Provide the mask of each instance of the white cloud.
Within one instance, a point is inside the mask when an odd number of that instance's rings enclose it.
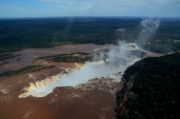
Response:
[[[93,2],[92,2],[89,0],[38,0],[42,2],[53,3],[66,6],[66,7],[70,7],[74,9],[84,10],[88,10],[92,8],[93,8],[94,5]]]
[[[17,5],[22,5],[19,7],[23,7],[24,11],[19,8],[15,8],[3,6],[3,4],[0,4],[0,12],[5,16],[9,15],[14,15],[19,14],[16,16],[23,16],[21,15],[28,16],[58,16],[159,16],[180,16],[179,12],[180,10],[180,0],[35,0],[38,1],[36,4],[34,2],[31,4],[14,4]],[[33,7],[37,4],[38,7]],[[6,5],[10,5],[8,2]],[[33,0],[28,0],[31,1]]]
[[[78,9],[83,10],[88,10],[93,8],[94,6],[94,4],[90,2],[80,2],[77,7]]]
[[[154,4],[161,5],[173,5],[180,4],[180,0],[40,0],[38,1],[47,2],[65,4],[70,4],[85,3],[94,3],[99,4],[114,3],[118,3],[120,5],[137,6],[145,5],[149,5],[149,6]]]
[[[176,5],[180,5],[180,0],[40,0],[38,1],[54,4],[58,4],[67,8],[70,9],[82,11],[88,11],[88,10],[93,12],[93,10],[98,13],[99,12],[101,11],[101,14],[104,10],[104,12],[113,11],[121,11],[122,14],[124,10],[132,11],[130,12],[134,13],[140,11],[138,10],[147,9],[163,9],[167,7],[171,7]]]

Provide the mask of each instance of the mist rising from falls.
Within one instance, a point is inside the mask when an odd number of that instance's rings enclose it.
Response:
[[[80,84],[88,82],[91,79],[105,77],[109,77],[119,72],[123,72],[131,65],[142,58],[141,56],[133,52],[137,51],[144,52],[136,43],[132,43],[130,44],[124,41],[119,41],[118,45],[117,46],[113,46],[108,49],[110,50],[106,52],[102,52],[94,55],[94,61],[90,62],[86,62],[83,66],[77,69],[75,69],[66,74],[58,74],[58,75],[47,78],[41,81],[37,81],[36,83],[30,83],[30,86],[25,88],[25,93],[19,95],[19,99],[20,98],[31,96],[38,97],[43,97],[47,95],[53,91],[56,87],[73,86],[77,86]],[[146,20],[141,22],[142,30],[139,36],[139,39],[142,40],[143,38],[143,33],[147,34],[145,36],[144,34],[146,42],[150,37],[152,36],[150,35],[154,35],[158,27],[157,27],[156,23],[150,23],[155,21],[151,20],[147,22],[147,18]]]
[[[29,95],[36,97],[43,97],[47,95],[52,92],[54,88],[59,87],[71,86],[74,87],[79,85],[80,84],[88,82],[88,80],[96,78],[107,77],[109,77],[119,72],[123,72],[128,66],[132,65],[132,64],[140,59],[139,57],[133,56],[130,55],[133,49],[135,50],[135,48],[131,48],[131,50],[130,51],[130,46],[124,42],[120,42],[119,45],[120,46],[113,46],[107,54],[108,56],[106,60],[108,60],[106,63],[103,59],[103,57],[104,53],[101,54],[101,56],[96,56],[96,61],[90,62],[86,62],[81,68],[77,69],[74,70],[66,74],[59,74],[55,76],[53,76],[41,81],[37,81],[36,83],[30,83],[30,86],[25,88],[25,91],[27,91],[19,96],[21,98],[31,96]]]
[[[145,19],[142,21],[141,22],[140,28],[141,27],[140,33],[137,39],[137,44],[142,47],[143,47],[150,41],[151,41],[154,36],[160,25],[160,20],[158,19]]]

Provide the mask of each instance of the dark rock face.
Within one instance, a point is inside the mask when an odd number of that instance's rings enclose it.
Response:
[[[180,112],[179,114],[180,108],[180,72],[180,53],[175,53],[175,54],[158,57],[150,58],[143,59],[143,60],[136,63],[132,66],[127,69],[123,77],[124,79],[124,88],[120,91],[117,94],[117,107],[116,109],[117,119],[179,119],[180,117]]]

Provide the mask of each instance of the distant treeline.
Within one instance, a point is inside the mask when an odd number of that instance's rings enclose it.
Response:
[[[118,38],[121,40],[132,35],[131,40],[135,39],[137,34],[131,34],[139,25],[142,19],[143,18],[45,18],[43,19],[18,19],[0,20],[0,53],[3,52],[18,50],[25,48],[33,48],[52,47],[56,45],[67,43],[92,43],[101,44],[116,43]],[[150,46],[149,48],[157,52],[161,47],[165,51],[170,51],[170,49],[176,50],[180,48],[180,19],[162,19],[161,22],[160,28],[157,33],[152,43],[152,47]],[[127,29],[123,34],[116,34],[116,30],[119,28]]]

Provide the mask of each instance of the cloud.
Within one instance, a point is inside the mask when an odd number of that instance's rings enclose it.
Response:
[[[0,17],[5,16],[12,16],[10,15],[17,16],[154,16],[161,17],[166,16],[164,17],[171,16],[176,17],[176,16],[180,17],[180,15],[178,11],[180,11],[180,0],[25,0],[27,1],[21,0],[0,0]],[[11,6],[18,6],[21,8],[16,8]],[[23,10],[20,9],[23,8]]]
[[[115,3],[119,5],[132,6],[136,6],[149,5],[147,6],[156,5],[154,4],[159,5],[175,5],[180,4],[180,0],[39,0],[39,1],[52,3],[67,4],[72,4],[76,5],[75,4],[87,3],[91,3],[100,4],[98,5],[103,4],[107,4],[111,5],[111,4]]]
[[[53,3],[66,4],[75,4],[79,1],[77,0],[39,0],[37,1],[46,2]]]
[[[98,13],[98,12],[102,11],[101,14],[106,13],[104,12],[112,11],[116,12],[117,11],[121,11],[121,13],[128,11],[130,11],[133,13],[135,13],[139,11],[139,10],[146,9],[163,9],[167,7],[171,7],[175,6],[180,5],[180,0],[37,0],[39,1],[54,4],[58,4],[66,7],[72,9],[82,11],[92,10],[93,13],[93,10]]]
[[[70,7],[74,9],[84,10],[88,10],[93,8],[94,5],[93,2],[92,2],[89,0],[38,0],[42,2],[52,3],[53,5],[53,3],[66,6],[66,7]]]
[[[167,10],[171,12],[171,9],[173,9],[173,7],[179,5],[180,7],[180,0],[39,0],[39,1],[53,4],[57,4],[63,6],[68,10],[72,10],[72,13],[75,13],[74,12],[78,14],[85,15],[85,14],[99,16],[99,15],[104,16],[117,16],[119,15],[128,16],[129,14],[134,16],[139,15],[139,16],[143,15],[144,16],[147,14],[153,14],[151,15],[154,16],[159,16],[159,15],[152,15],[157,13],[156,12],[160,11],[164,12],[163,9]],[[89,13],[84,13],[87,12]],[[164,14],[166,13],[161,13]]]
[[[65,13],[67,9],[68,11],[68,15],[79,16],[77,15],[83,16],[87,15],[89,16],[93,15],[91,16],[171,16],[171,14],[177,16],[179,16],[177,10],[178,9],[180,9],[180,0],[37,0],[50,5],[55,5],[60,7],[60,6],[64,8],[63,10]],[[165,14],[168,13],[168,15]]]
[[[94,4],[89,2],[80,2],[77,7],[78,9],[83,10],[88,10],[93,8],[94,6]]]

